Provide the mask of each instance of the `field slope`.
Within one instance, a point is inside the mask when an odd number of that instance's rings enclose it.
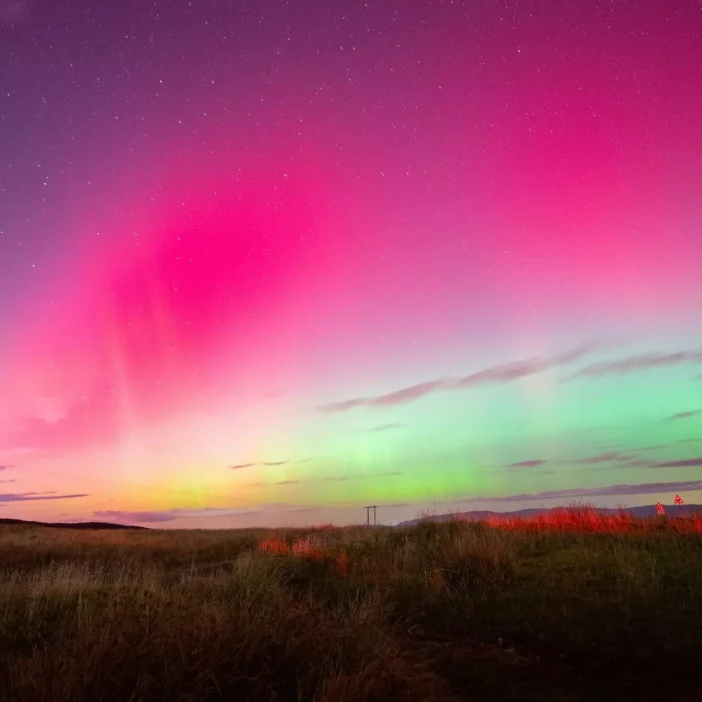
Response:
[[[702,694],[699,664],[702,659],[702,526],[698,520],[610,518],[580,512],[549,524],[515,520],[503,523],[425,522],[405,528],[218,531],[198,532],[65,530],[13,525],[0,526],[0,696],[4,701],[195,700],[443,701],[460,700],[698,700]]]

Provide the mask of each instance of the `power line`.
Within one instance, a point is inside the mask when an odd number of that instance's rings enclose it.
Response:
[[[377,517],[376,510],[379,505],[371,505],[365,506],[366,514],[366,526],[370,526],[370,511],[373,510],[373,525],[376,526],[377,524]]]

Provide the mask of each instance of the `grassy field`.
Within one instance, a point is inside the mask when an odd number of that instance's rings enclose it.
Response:
[[[702,521],[609,519],[580,510],[555,520],[495,523],[425,522],[411,528],[324,528],[277,531],[80,531],[14,526],[0,528],[0,697],[3,701],[158,700],[328,700],[338,702],[369,700],[679,700],[702,700]]]

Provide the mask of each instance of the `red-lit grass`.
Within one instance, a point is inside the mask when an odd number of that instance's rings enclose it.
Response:
[[[682,514],[674,517],[663,516],[652,518],[643,518],[635,517],[623,510],[615,514],[603,514],[588,505],[554,510],[530,517],[491,517],[484,522],[491,527],[513,531],[552,532],[610,533],[671,532],[682,534],[702,533],[702,515],[697,514],[689,515]]]
[[[277,555],[292,555],[320,561],[322,560],[331,559],[332,556],[326,547],[325,540],[318,534],[313,532],[305,536],[301,536],[294,539],[289,543],[284,540],[274,537],[270,537],[262,539],[259,544],[259,548],[264,552]],[[347,562],[343,560],[343,566],[339,565],[339,570],[347,568]],[[339,554],[338,558],[342,558]]]
[[[291,552],[295,555],[306,557],[316,560],[320,560],[324,559],[325,555],[324,551],[319,546],[315,540],[311,537],[303,537],[295,540],[291,547]]]
[[[338,554],[336,561],[337,569],[340,575],[346,575],[348,572],[348,560],[347,555],[345,549]]]
[[[285,555],[290,553],[290,548],[285,541],[275,538],[265,538],[259,544],[259,548],[264,551],[272,554]]]

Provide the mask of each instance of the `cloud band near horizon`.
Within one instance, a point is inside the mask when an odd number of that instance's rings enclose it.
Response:
[[[572,499],[594,497],[606,497],[632,495],[653,494],[665,492],[681,492],[702,490],[702,480],[695,481],[682,481],[630,484],[620,484],[590,488],[580,488],[546,491],[534,493],[526,493],[502,496],[467,498],[455,502],[474,502],[478,503],[493,502],[500,502],[509,503],[556,499]]]
[[[26,492],[24,493],[12,493],[0,494],[0,503],[11,503],[35,501],[45,501],[52,500],[73,499],[90,496],[86,493],[64,494],[59,494],[36,492]]]

